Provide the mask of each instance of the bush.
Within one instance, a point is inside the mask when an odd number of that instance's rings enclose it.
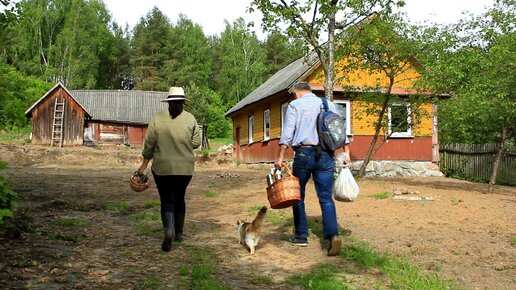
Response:
[[[15,205],[16,199],[16,194],[11,188],[8,183],[8,179],[0,174],[0,225],[3,224],[4,217],[13,217],[13,210]]]

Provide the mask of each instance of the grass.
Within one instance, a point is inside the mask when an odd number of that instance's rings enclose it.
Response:
[[[348,285],[337,276],[341,270],[337,267],[332,265],[324,264],[319,264],[314,269],[307,273],[292,276],[286,281],[291,285],[297,285],[301,286],[305,289],[317,289],[326,290],[349,289]]]
[[[160,207],[160,201],[158,200],[147,200],[149,201],[145,201],[144,205],[145,209],[150,209]]]
[[[273,210],[269,209],[266,215],[265,220],[270,222],[275,225],[280,227],[284,227],[293,226],[293,218],[290,209]],[[249,221],[252,221],[259,211],[264,205],[254,205],[249,208],[246,215],[250,217]]]
[[[459,200],[455,199],[457,198],[452,198],[451,201],[452,205],[458,205],[459,204]]]
[[[117,213],[121,213],[126,212],[128,207],[128,203],[125,201],[119,201],[118,203],[114,203],[114,204],[111,203],[106,205],[106,209],[109,210],[116,211]]]
[[[355,262],[361,266],[367,269],[375,268],[390,278],[390,287],[404,289],[455,289],[456,286],[440,279],[436,273],[426,273],[417,266],[410,263],[404,258],[397,257],[384,253],[378,253],[372,250],[370,246],[365,243],[356,241],[353,239],[347,238],[341,249],[340,256],[346,260]]]
[[[139,284],[145,288],[146,289],[150,288],[151,289],[156,289],[160,288],[161,284],[161,282],[155,277],[149,277],[139,281]]]
[[[1,133],[0,134],[0,143],[9,143],[26,144],[30,143],[30,134],[32,130],[30,127],[26,127],[28,128],[23,128],[15,129]]]
[[[368,197],[370,197],[374,198],[378,200],[388,198],[390,195],[390,193],[386,191],[384,191],[374,194],[368,195]]]
[[[510,243],[512,246],[516,246],[516,236],[515,238],[514,236],[510,238]]]
[[[189,256],[191,260],[189,266],[182,266],[179,270],[179,274],[187,279],[188,275],[190,279],[185,280],[183,283],[188,283],[191,285],[181,285],[188,289],[228,289],[214,274],[217,268],[218,262],[218,256],[214,253],[203,247],[191,245],[185,245]]]
[[[207,197],[215,197],[219,195],[218,193],[212,190],[209,190],[205,191],[204,195]]]
[[[145,211],[140,213],[132,214],[131,217],[133,221],[136,234],[139,235],[155,236],[163,231],[161,221],[160,212],[155,212]]]
[[[3,169],[7,168],[8,166],[8,162],[7,162],[0,160],[0,170]]]

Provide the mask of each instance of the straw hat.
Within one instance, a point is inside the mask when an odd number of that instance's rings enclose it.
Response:
[[[191,103],[191,101],[192,100],[186,99],[184,91],[182,87],[170,87],[169,91],[168,96],[166,99],[162,99],[161,102],[166,102],[171,101],[182,100],[186,102]]]

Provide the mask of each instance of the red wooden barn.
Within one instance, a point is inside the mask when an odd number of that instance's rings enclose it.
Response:
[[[166,108],[167,104],[159,101],[167,97],[167,92],[158,92],[127,90],[68,90],[62,83],[58,83],[30,107],[25,113],[28,118],[32,118],[32,144],[63,146],[83,145],[84,143],[105,144],[121,144],[142,146],[147,126],[153,114]]]

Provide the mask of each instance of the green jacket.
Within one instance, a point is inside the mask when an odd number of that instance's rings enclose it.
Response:
[[[193,150],[200,146],[200,131],[195,117],[190,113],[184,111],[174,119],[170,117],[168,110],[164,110],[155,114],[149,124],[144,143],[144,147],[142,153],[145,159],[152,159],[152,171],[158,175],[193,175],[194,169],[195,157]]]

